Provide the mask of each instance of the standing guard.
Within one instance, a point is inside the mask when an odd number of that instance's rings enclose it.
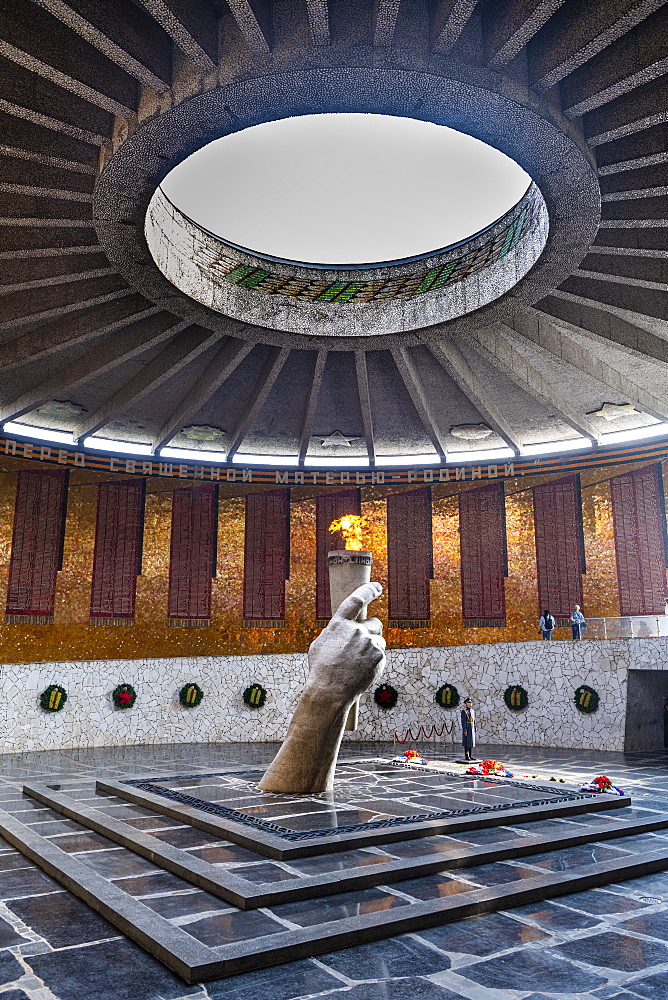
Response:
[[[462,742],[466,761],[473,761],[472,751],[475,746],[475,713],[471,698],[466,698],[463,709],[461,712],[462,734]]]

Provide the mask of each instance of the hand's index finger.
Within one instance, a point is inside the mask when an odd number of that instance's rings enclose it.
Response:
[[[382,587],[379,583],[371,582],[358,587],[353,593],[342,602],[332,618],[335,619],[345,619],[353,621],[357,618],[363,606],[374,600],[382,594]]]

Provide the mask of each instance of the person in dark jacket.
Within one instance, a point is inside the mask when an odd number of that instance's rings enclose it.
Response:
[[[471,699],[467,698],[464,703],[464,708],[461,712],[462,734],[462,744],[464,749],[465,757],[467,761],[473,760],[472,751],[475,746],[475,713]]]
[[[552,640],[552,633],[555,626],[555,620],[550,611],[547,609],[544,610],[539,622],[539,627],[542,632],[542,636],[543,640]]]

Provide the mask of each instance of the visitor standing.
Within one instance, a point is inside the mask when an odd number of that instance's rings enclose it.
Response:
[[[547,609],[544,610],[539,622],[539,627],[542,632],[542,636],[543,640],[552,640],[552,633],[555,626],[555,620],[550,611]]]
[[[576,604],[571,615],[572,631],[572,636],[573,640],[578,640],[582,639],[582,633],[584,628],[586,628],[586,622],[583,614],[578,604]]]
[[[471,698],[466,698],[464,704],[464,708],[461,712],[462,734],[462,743],[464,750],[466,760],[469,761],[473,760],[472,751],[475,746],[475,713]]]

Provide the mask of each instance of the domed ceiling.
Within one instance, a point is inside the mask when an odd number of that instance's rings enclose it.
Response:
[[[380,0],[342,4],[335,0],[14,0],[0,12],[1,217],[0,415],[6,430],[102,448],[243,462],[360,466],[535,454],[596,446],[668,431],[668,318],[666,314],[668,193],[666,48],[668,5],[660,0],[503,0]],[[333,112],[372,113],[446,125],[486,142],[515,160],[533,181],[521,200],[482,233],[418,259],[324,268],[268,258],[221,241],[178,211],[159,189],[167,174],[193,152],[222,136],[277,119]],[[337,210],[337,185],[322,185],[312,206],[324,225]],[[271,198],[282,199],[267,161],[264,180]]]

